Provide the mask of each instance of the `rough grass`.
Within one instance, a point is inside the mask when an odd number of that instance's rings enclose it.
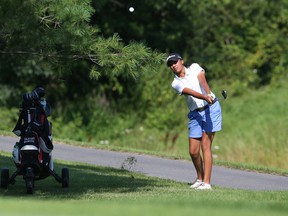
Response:
[[[288,101],[283,99],[288,92],[284,89],[263,89],[265,90],[250,93],[240,98],[231,98],[222,105],[224,114],[223,115],[224,120],[223,131],[217,138],[217,143],[220,147],[219,155],[219,159],[226,161],[243,162],[253,164],[260,164],[269,167],[278,167],[288,170],[288,164],[283,162],[287,159],[288,147],[287,143],[288,137],[288,117],[286,109],[288,105]]]

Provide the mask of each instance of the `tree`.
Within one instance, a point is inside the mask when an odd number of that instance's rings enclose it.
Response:
[[[156,0],[152,1],[146,0],[141,1],[131,0],[106,1],[102,0],[100,4],[93,0],[96,11],[91,21],[101,28],[104,35],[108,35],[116,31],[127,43],[133,39],[144,42],[150,47],[166,52],[179,52],[185,56],[188,63],[197,62],[206,67],[208,79],[222,80],[230,84],[238,80],[244,85],[256,87],[269,84],[274,80],[282,79],[288,64],[287,45],[285,41],[287,37],[288,2],[284,0],[275,1],[269,0],[261,0],[253,1],[249,0],[239,1],[227,0],[211,1],[195,0],[191,1],[183,0]],[[127,10],[131,6],[135,7],[135,11],[131,13]],[[105,16],[107,14],[112,16]]]
[[[112,77],[120,75],[135,78],[146,71],[153,71],[158,64],[163,60],[163,56],[140,43],[132,42],[126,45],[121,40],[117,33],[105,38],[100,34],[100,30],[96,27],[89,25],[90,18],[94,12],[89,0],[65,0],[61,1],[47,0],[29,0],[25,1],[19,0],[2,0],[0,8],[1,25],[0,38],[0,47],[1,75],[1,89],[8,86],[12,89],[9,96],[17,89],[21,89],[30,88],[39,83],[39,79],[44,82],[52,82],[65,74],[70,73],[76,62],[87,65],[83,68],[88,69],[90,78],[98,78],[105,75]]]

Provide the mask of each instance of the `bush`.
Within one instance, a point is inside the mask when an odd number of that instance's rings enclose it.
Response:
[[[15,108],[11,109],[8,109],[4,107],[0,107],[0,120],[1,118],[0,130],[7,131],[12,131],[16,124],[18,119],[19,110]]]

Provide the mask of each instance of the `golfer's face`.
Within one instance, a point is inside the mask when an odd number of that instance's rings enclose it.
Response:
[[[179,60],[172,63],[170,67],[172,71],[176,74],[178,74],[182,71],[184,66],[183,65],[183,60]]]

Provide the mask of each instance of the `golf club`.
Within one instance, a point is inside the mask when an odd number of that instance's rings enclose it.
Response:
[[[226,90],[222,90],[221,92],[222,98],[218,98],[218,100],[227,100],[225,99],[229,96],[228,95]]]

